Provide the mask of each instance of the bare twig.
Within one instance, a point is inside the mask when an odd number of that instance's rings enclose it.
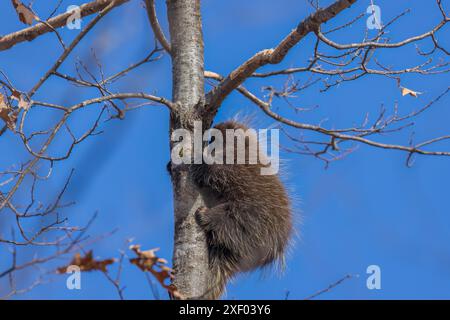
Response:
[[[304,299],[305,300],[311,300],[325,293],[329,292],[333,289],[341,284],[347,280],[356,277],[358,277],[358,275],[347,274],[342,278],[335,282],[329,285],[328,287],[321,290],[311,295]]]
[[[311,32],[316,32],[319,28],[321,24],[333,18],[342,11],[350,7],[357,0],[338,0],[328,7],[324,9],[320,9],[303,21],[280,42],[276,48],[263,50],[259,52],[245,62],[233,71],[215,88],[207,94],[207,101],[208,107],[206,113],[214,115],[222,102],[228,95],[249,77],[259,68],[268,64],[277,64],[282,61],[292,47],[293,47],[307,35]]]
[[[156,13],[155,2],[154,0],[146,0],[146,6],[147,12],[151,26],[155,35],[159,42],[163,47],[170,55],[171,52],[171,46],[169,42],[166,38],[159,23]]]

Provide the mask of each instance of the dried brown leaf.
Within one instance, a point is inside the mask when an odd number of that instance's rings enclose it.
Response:
[[[5,122],[7,126],[11,131],[15,131],[15,126],[17,118],[17,115],[7,103],[3,94],[0,93],[0,119],[1,119]]]
[[[12,3],[19,17],[19,20],[23,23],[30,25],[33,23],[33,20],[39,21],[39,19],[29,8],[22,4],[20,0],[12,0]]]
[[[31,104],[25,97],[25,95],[16,90],[14,90],[11,95],[11,99],[17,100],[18,102],[18,106],[19,110],[27,110],[30,108]]]
[[[400,88],[402,89],[402,96],[409,95],[414,97],[416,98],[422,93],[414,91],[404,87]]]
[[[129,248],[134,251],[137,256],[138,257],[130,259],[131,263],[139,267],[142,271],[146,271],[151,273],[155,277],[162,287],[168,291],[171,296],[179,299],[183,299],[182,295],[173,284],[168,285],[164,283],[168,279],[173,280],[172,269],[165,265],[168,263],[165,259],[160,258],[156,256],[155,252],[159,250],[159,248],[151,249],[152,250],[141,251],[140,245],[133,245]]]
[[[12,93],[11,94],[11,98],[14,99],[19,100],[22,94],[18,91],[13,89]]]
[[[64,266],[57,269],[58,273],[65,273],[68,267],[69,266],[74,265],[79,266],[81,271],[100,271],[107,272],[107,266],[113,264],[115,261],[115,259],[96,260],[93,256],[93,251],[91,250],[83,257],[77,252],[74,257],[68,266]]]

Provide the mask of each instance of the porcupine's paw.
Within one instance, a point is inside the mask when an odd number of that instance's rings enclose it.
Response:
[[[208,228],[210,224],[210,220],[208,216],[208,212],[209,210],[207,207],[203,206],[202,206],[198,208],[195,213],[195,217],[197,224],[203,228],[203,229],[207,230],[210,228]]]

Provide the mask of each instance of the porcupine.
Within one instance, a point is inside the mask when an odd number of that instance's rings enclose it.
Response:
[[[202,298],[207,299],[218,299],[223,294],[227,281],[240,272],[247,272],[279,262],[284,265],[284,255],[289,244],[292,232],[292,211],[288,193],[278,175],[261,175],[261,169],[264,165],[258,160],[255,165],[249,161],[248,152],[250,139],[257,139],[246,137],[245,143],[246,155],[244,164],[205,164],[194,164],[190,166],[191,175],[194,181],[209,198],[214,199],[213,204],[206,203],[207,207],[198,208],[195,218],[206,234],[209,253],[210,281],[210,287]],[[249,129],[247,125],[231,120],[219,124],[214,127],[222,132],[224,149],[226,144],[226,130]],[[237,156],[237,143],[234,143],[235,161]]]

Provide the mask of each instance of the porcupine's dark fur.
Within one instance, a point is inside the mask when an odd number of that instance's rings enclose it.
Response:
[[[203,164],[191,165],[190,170],[194,180],[208,197],[214,199],[213,203],[199,209],[196,214],[196,219],[207,235],[211,276],[209,289],[202,298],[209,299],[218,299],[223,294],[227,281],[239,272],[246,272],[278,262],[284,262],[284,254],[288,246],[292,231],[292,216],[289,198],[285,187],[277,175],[261,175],[262,163],[249,164],[246,156],[246,164]],[[229,121],[218,124],[215,128],[221,130],[225,146],[226,140],[226,129],[248,129],[247,125],[234,121]],[[248,137],[245,144],[248,152]]]

